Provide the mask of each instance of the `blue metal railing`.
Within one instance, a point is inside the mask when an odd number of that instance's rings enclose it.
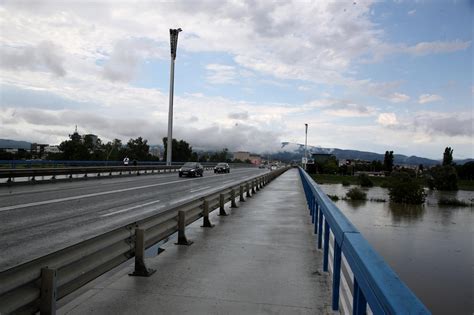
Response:
[[[318,235],[318,248],[323,247],[323,270],[328,272],[330,231],[334,236],[333,257],[332,306],[333,310],[339,310],[339,296],[341,277],[341,269],[342,253],[353,273],[352,314],[366,314],[367,303],[374,314],[432,314],[401,280],[398,276],[375,251],[368,243],[359,231],[352,224],[314,181],[303,169],[299,168],[312,222],[315,226],[314,232]]]

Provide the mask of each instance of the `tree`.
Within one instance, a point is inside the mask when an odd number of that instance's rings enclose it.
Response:
[[[442,165],[444,166],[447,165],[452,165],[453,159],[453,149],[450,147],[446,147],[444,152],[443,155],[443,161]]]
[[[373,185],[374,185],[372,181],[367,174],[360,174],[358,178],[359,184],[363,187],[373,187]]]
[[[127,146],[126,153],[130,160],[140,160],[144,161],[149,159],[149,145],[147,144],[147,140],[142,139],[142,137],[139,137],[135,139],[131,139],[127,142]]]
[[[457,175],[456,170],[453,166],[449,165],[445,165],[441,166],[439,165],[430,169],[430,177],[428,180],[428,185],[430,189],[444,190],[449,191],[453,191],[458,190],[457,181]]]
[[[106,143],[103,147],[106,162],[107,161],[121,161],[125,156],[125,151],[123,148],[121,140],[117,139],[115,139],[111,142]]]
[[[391,172],[393,169],[394,160],[393,151],[386,151],[385,153],[383,165],[384,171],[389,172]]]
[[[172,141],[172,160],[180,162],[197,161],[197,155],[193,155],[192,147],[186,141],[182,140],[178,141],[174,138]],[[163,137],[164,153],[164,157],[168,156],[167,155],[167,137]]]
[[[62,142],[59,146],[60,151],[62,151],[62,159],[67,160],[90,160],[90,153],[88,147],[83,143],[81,135],[75,132],[71,135],[69,135],[70,139]]]
[[[393,179],[389,189],[390,200],[397,203],[420,204],[424,203],[425,199],[425,194],[423,188],[416,180],[409,176],[409,174],[402,172],[397,172],[392,175]]]

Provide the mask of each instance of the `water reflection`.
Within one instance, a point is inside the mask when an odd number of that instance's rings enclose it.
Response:
[[[401,204],[389,202],[390,213],[392,216],[392,222],[397,223],[405,222],[409,223],[418,221],[422,219],[425,212],[425,205],[415,205]]]

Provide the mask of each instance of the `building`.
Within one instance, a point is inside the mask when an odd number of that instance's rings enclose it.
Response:
[[[45,147],[44,148],[44,153],[48,154],[49,153],[61,153],[61,152],[58,146],[56,145],[50,145]]]
[[[243,151],[233,152],[233,160],[238,160],[243,161],[250,160],[250,153],[248,152]]]
[[[83,142],[86,138],[87,137],[91,139],[93,147],[94,146],[96,146],[98,138],[98,136],[93,134],[87,134],[82,136],[82,138]]]
[[[250,160],[252,164],[256,165],[260,165],[262,161],[261,156],[256,154],[250,154],[248,159]]]
[[[42,158],[45,152],[45,148],[49,146],[48,144],[44,144],[32,143],[31,146],[31,153],[34,158]]]

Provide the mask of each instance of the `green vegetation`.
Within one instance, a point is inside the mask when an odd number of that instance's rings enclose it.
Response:
[[[371,180],[367,174],[360,174],[358,177],[358,179],[360,186],[365,187],[373,187],[374,185],[374,184]]]
[[[425,194],[422,186],[414,179],[410,177],[407,173],[400,172],[393,175],[392,176],[393,181],[392,182],[389,189],[390,200],[397,203],[418,204],[424,203],[425,199]]]
[[[340,198],[336,195],[332,195],[328,194],[327,196],[333,201],[338,201]]]
[[[349,181],[344,179],[343,181],[342,179],[342,185],[345,186],[350,186],[351,184]]]
[[[431,169],[429,173],[430,177],[428,179],[427,183],[429,188],[432,189],[451,191],[458,190],[457,177],[456,169],[450,165],[445,165],[441,166],[436,166]]]
[[[345,183],[347,186],[352,185],[360,185],[358,176],[348,176],[329,174],[310,174],[315,181],[319,184],[323,183],[328,184],[338,184]],[[390,177],[377,177],[373,176],[375,177],[370,177],[370,179],[375,186],[379,186],[386,185],[390,181]]]
[[[464,201],[454,198],[441,198],[438,200],[438,204],[441,205],[445,205],[461,207],[467,207],[472,206],[472,203],[470,204]]]
[[[394,162],[394,158],[393,151],[386,151],[385,153],[383,165],[384,170],[388,173],[390,173],[393,169]]]
[[[360,188],[354,187],[355,188],[351,188],[346,194],[346,197],[352,200],[367,200],[367,196],[365,192],[363,192]]]

